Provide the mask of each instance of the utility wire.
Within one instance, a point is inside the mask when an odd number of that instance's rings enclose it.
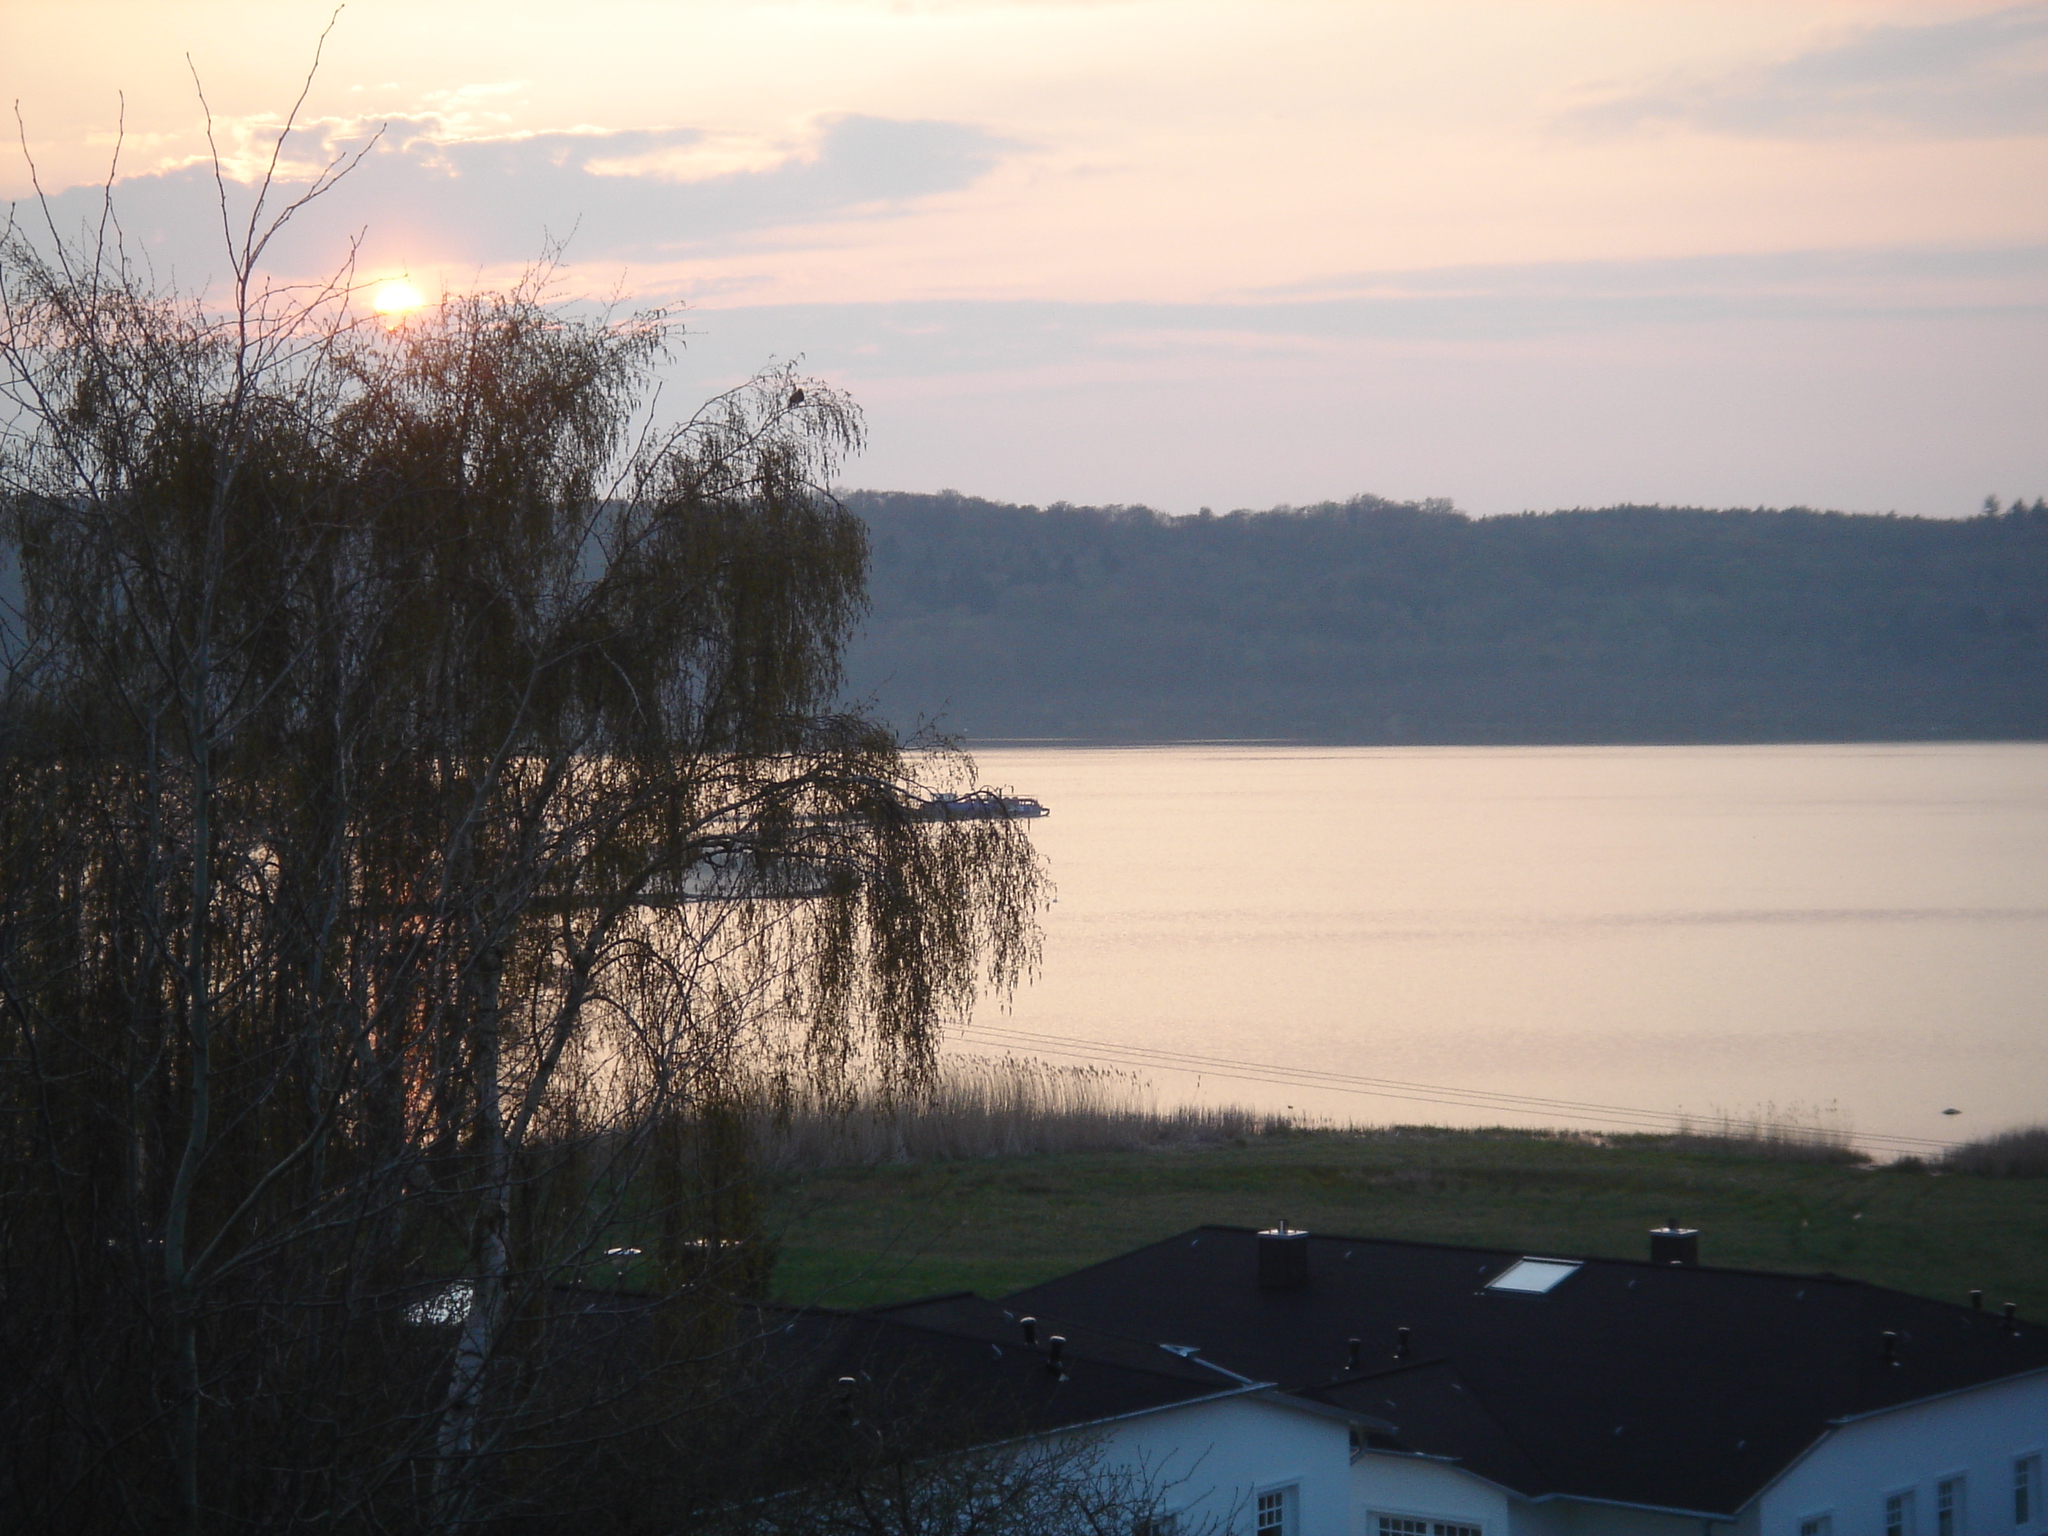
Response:
[[[1413,1102],[1557,1117],[1647,1131],[1684,1131],[1694,1128],[1693,1117],[1675,1112],[1382,1078],[1212,1056],[1133,1044],[1049,1034],[1000,1024],[975,1024],[961,1031],[962,1038],[998,1046],[1090,1062],[1181,1070],[1236,1080],[1312,1088]],[[1852,1138],[1885,1150],[1907,1152],[1942,1151],[1959,1143],[1940,1139],[1875,1133]]]

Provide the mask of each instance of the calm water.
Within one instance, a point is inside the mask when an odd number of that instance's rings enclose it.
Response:
[[[1698,748],[1318,748],[1245,746],[984,751],[983,778],[1044,799],[1054,811],[1032,829],[1057,881],[1041,976],[1005,1015],[985,1007],[977,1025],[1358,1076],[1461,1089],[1690,1114],[1833,1106],[1840,1124],[1860,1134],[1951,1138],[2048,1118],[2048,745],[1939,745]],[[1233,1100],[1357,1119],[1484,1123],[1621,1123],[1616,1115],[1409,1098],[1223,1078],[1148,1066],[1162,1099]]]

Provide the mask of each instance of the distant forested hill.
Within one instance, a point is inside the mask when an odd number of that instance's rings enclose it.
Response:
[[[1135,740],[1269,736],[1341,742],[1585,742],[2048,737],[2048,506],[1958,521],[1809,512],[1625,507],[1473,520],[1440,503],[1400,504],[1370,498],[1306,508],[1173,519],[1138,508],[1018,507],[963,497],[861,492],[848,498],[873,531],[872,614],[849,660],[849,682],[901,725],[928,714],[972,738],[1059,737]]]

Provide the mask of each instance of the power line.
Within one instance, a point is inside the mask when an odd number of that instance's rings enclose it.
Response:
[[[963,1037],[993,1045],[1097,1063],[1173,1069],[1236,1080],[1319,1089],[1413,1102],[1563,1118],[1639,1130],[1682,1131],[1693,1128],[1693,1117],[1677,1112],[1375,1077],[1200,1054],[1133,1044],[1051,1034],[1004,1025],[975,1024],[962,1031]],[[1959,1143],[1939,1139],[1874,1133],[1853,1138],[1883,1149],[1910,1152],[1945,1150]]]

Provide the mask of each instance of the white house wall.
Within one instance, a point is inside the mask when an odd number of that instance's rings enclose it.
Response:
[[[2048,1468],[2048,1372],[1840,1425],[1747,1507],[1733,1527],[1684,1516],[1563,1499],[1531,1502],[1442,1460],[1369,1451],[1353,1456],[1348,1428],[1341,1421],[1248,1395],[1137,1416],[1105,1427],[1115,1461],[1142,1468],[1160,1484],[1173,1484],[1164,1507],[1182,1512],[1190,1524],[1234,1512],[1231,1532],[1250,1534],[1256,1493],[1288,1484],[1299,1490],[1293,1536],[1375,1536],[1373,1516],[1382,1513],[1478,1525],[1485,1536],[1798,1536],[1802,1519],[1831,1514],[1831,1536],[1885,1536],[1885,1495],[1908,1487],[1916,1491],[1917,1526],[1904,1536],[1940,1536],[1935,1525],[1935,1483],[1962,1474],[1968,1498],[1959,1536],[2048,1536],[2048,1486],[2036,1487],[2034,1519],[2016,1528],[2011,1517],[2014,1459],[2036,1454]]]
[[[1375,1516],[1382,1513],[1480,1525],[1484,1536],[1704,1536],[1699,1518],[1563,1499],[1528,1500],[1442,1460],[1367,1451],[1353,1463],[1354,1536],[1375,1536]],[[1730,1536],[1731,1527],[1720,1526],[1716,1536]]]
[[[1695,1516],[1674,1514],[1566,1499],[1555,1499],[1533,1504],[1516,1503],[1514,1536],[1733,1536],[1733,1525],[1715,1524],[1710,1533],[1703,1530],[1705,1522]]]
[[[1173,1484],[1162,1507],[1182,1513],[1184,1528],[1234,1512],[1233,1533],[1251,1533],[1256,1493],[1291,1484],[1298,1487],[1297,1536],[1349,1536],[1350,1446],[1348,1426],[1341,1421],[1244,1396],[1135,1416],[1104,1427],[1112,1439],[1111,1460],[1141,1469],[1159,1485]]]
[[[1515,1536],[1510,1518],[1510,1500],[1505,1491],[1444,1461],[1407,1455],[1366,1451],[1351,1465],[1352,1521],[1348,1529],[1352,1536],[1371,1536],[1377,1529],[1374,1516],[1384,1514],[1480,1525],[1485,1536]]]
[[[2040,1536],[2048,1531],[2041,1507],[2043,1490],[2036,1490],[2034,1517],[2025,1527],[2013,1524],[2012,1465],[2019,1455],[2039,1455],[2048,1467],[2048,1372],[2013,1381],[1984,1387],[1841,1425],[1756,1500],[1753,1536],[1798,1536],[1800,1521],[1825,1513],[1831,1516],[1832,1536],[1885,1536],[1885,1496],[1909,1488],[1916,1493],[1917,1529],[1906,1536],[1935,1536],[1935,1482],[1961,1473],[1967,1480],[1962,1536]]]

